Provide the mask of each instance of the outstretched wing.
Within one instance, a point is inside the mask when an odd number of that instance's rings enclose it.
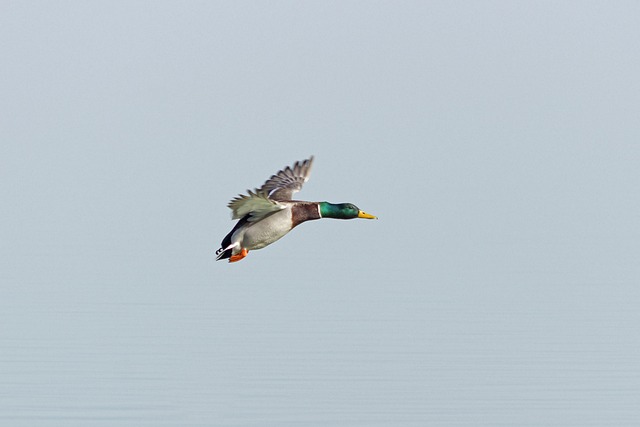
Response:
[[[270,199],[276,201],[282,201],[291,200],[293,194],[301,189],[304,183],[308,181],[313,160],[313,155],[310,158],[301,162],[297,162],[291,167],[287,167],[273,175],[256,191],[258,194],[263,193]]]
[[[248,195],[240,195],[229,202],[228,206],[232,211],[232,219],[239,219],[249,215],[246,219],[250,222],[258,221],[275,212],[285,209],[285,206],[272,199],[268,198],[267,194],[262,192],[253,192],[248,189]]]

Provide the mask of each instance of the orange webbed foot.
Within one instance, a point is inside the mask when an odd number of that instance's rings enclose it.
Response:
[[[235,262],[239,261],[243,259],[247,256],[248,252],[249,251],[245,248],[242,248],[241,252],[239,254],[233,255],[229,258],[229,262]]]

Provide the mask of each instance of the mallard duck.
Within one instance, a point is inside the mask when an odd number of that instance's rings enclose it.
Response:
[[[232,211],[232,219],[239,219],[236,225],[226,236],[221,243],[221,247],[216,252],[217,260],[227,259],[231,262],[236,262],[245,258],[249,251],[263,248],[280,239],[298,225],[306,221],[325,218],[348,219],[358,218],[377,219],[377,217],[364,212],[351,203],[334,204],[326,202],[313,202],[292,200],[292,195],[300,190],[304,183],[308,181],[313,161],[313,155],[310,158],[279,171],[265,182],[263,186],[253,191],[247,190],[248,195],[240,195],[229,202],[228,206]]]

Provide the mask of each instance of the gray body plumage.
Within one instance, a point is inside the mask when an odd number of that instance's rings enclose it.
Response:
[[[268,216],[257,222],[249,223],[232,234],[231,238],[232,242],[242,242],[241,246],[249,250],[261,249],[278,240],[288,233],[291,229],[292,219],[292,209],[286,208]]]

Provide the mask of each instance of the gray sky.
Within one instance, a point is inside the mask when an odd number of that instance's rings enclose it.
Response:
[[[3,2],[0,7],[0,277],[7,330],[46,335],[38,328],[44,323],[61,332],[87,327],[69,318],[43,316],[55,306],[80,308],[92,303],[167,302],[201,303],[213,312],[236,306],[254,310],[235,319],[285,329],[298,322],[266,308],[306,307],[340,315],[355,312],[377,319],[408,316],[405,331],[461,338],[445,321],[511,306],[515,313],[537,306],[536,313],[560,313],[569,305],[583,310],[568,315],[574,330],[562,329],[557,341],[572,344],[571,337],[593,336],[583,325],[608,320],[591,313],[635,313],[640,275],[640,120],[640,3],[623,1],[259,2]],[[302,225],[285,238],[235,264],[213,261],[220,242],[233,225],[226,203],[238,193],[261,185],[277,169],[314,154],[316,159],[310,180],[298,198],[352,203],[379,217],[379,221],[317,221]],[[215,348],[216,338],[194,321],[188,332],[203,353]],[[638,345],[638,335],[619,339],[621,356]],[[515,316],[494,321],[526,327],[528,320]],[[603,328],[594,345],[607,342],[611,330]],[[440,306],[449,318],[426,319]],[[177,356],[180,366],[191,364],[192,353]],[[230,337],[243,328],[227,318]],[[638,324],[629,317],[619,317],[619,326]],[[403,336],[386,329],[391,343]],[[371,344],[381,338],[369,330]]]
[[[337,274],[353,267],[366,280],[385,275],[413,279],[427,271],[438,279],[475,270],[539,269],[577,278],[638,279],[639,202],[636,196],[638,182],[640,82],[638,6],[635,2],[240,2],[4,3],[0,19],[3,59],[0,108],[2,126],[0,235],[4,264],[2,274],[11,281],[105,278],[206,281],[263,275],[284,258],[290,273],[314,270],[317,251]],[[259,185],[277,169],[314,153],[317,161],[311,179],[299,197],[308,200],[349,201],[380,217],[380,222],[308,223],[278,243],[233,266],[212,263],[213,252],[232,224],[225,203],[237,193]]]

